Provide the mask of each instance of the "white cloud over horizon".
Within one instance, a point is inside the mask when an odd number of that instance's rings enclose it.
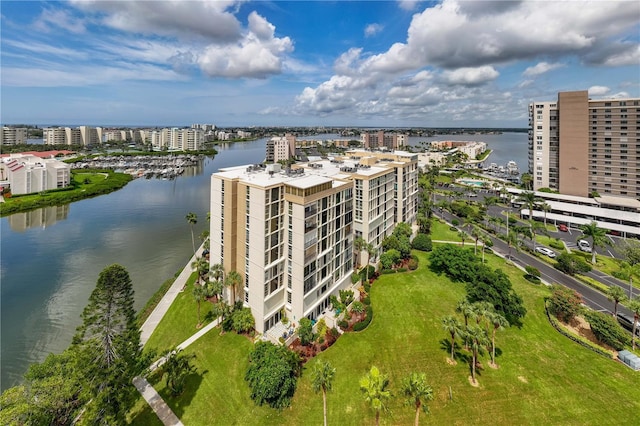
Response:
[[[285,8],[276,3],[236,0],[214,1],[129,1],[73,0],[69,3],[45,2],[38,7],[24,7],[32,16],[22,21],[10,9],[22,6],[18,3],[3,4],[2,77],[3,103],[20,101],[27,88],[71,88],[100,92],[112,106],[152,97],[148,90],[185,94],[182,102],[189,103],[186,92],[201,93],[198,114],[205,116],[218,113],[228,117],[258,117],[266,123],[270,118],[298,123],[315,120],[365,123],[478,122],[517,122],[526,116],[526,104],[533,99],[553,99],[558,91],[588,89],[592,96],[637,96],[640,92],[640,11],[633,1],[587,2],[479,1],[444,0],[437,3],[413,1],[350,3],[351,13],[342,12],[345,6],[315,2],[308,4],[291,3]],[[203,100],[222,93],[233,93],[236,98],[223,103]],[[32,106],[47,102],[45,96],[31,91]],[[14,109],[3,108],[3,117],[14,113]],[[140,111],[157,108],[146,104]],[[118,90],[124,84],[133,91]],[[19,31],[26,25],[30,32]]]

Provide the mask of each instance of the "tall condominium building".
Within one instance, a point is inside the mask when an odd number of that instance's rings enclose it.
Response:
[[[559,92],[557,102],[534,102],[529,105],[529,172],[533,175],[534,189],[550,188],[565,194],[585,197],[594,193],[640,198],[640,98],[590,100],[587,91]]]
[[[3,126],[0,130],[0,145],[4,145],[25,144],[27,140],[27,128],[20,128]]]
[[[365,132],[361,134],[361,141],[364,147],[368,149],[375,148],[385,148],[389,150],[396,150],[408,143],[408,135],[393,133],[385,133],[384,130],[380,130],[374,133],[372,132]]]
[[[245,166],[223,169],[213,174],[211,183],[210,262],[222,264],[226,273],[234,269],[243,276],[243,289],[237,297],[250,307],[255,318],[257,332],[265,333],[280,321],[284,311],[290,320],[297,321],[304,317],[318,319],[330,304],[329,297],[352,285],[350,279],[353,269],[353,240],[358,234],[378,247],[385,236],[390,235],[398,217],[415,218],[412,195],[417,196],[417,157],[406,153],[395,153],[395,157],[374,159],[368,152],[361,151],[342,157],[307,163],[283,170],[279,164]],[[397,207],[404,202],[395,198],[406,196],[407,208]]]
[[[274,163],[280,161],[286,161],[294,157],[295,153],[296,137],[290,134],[288,134],[283,137],[272,137],[266,144],[266,153],[265,162]]]
[[[44,144],[49,145],[67,145],[66,129],[62,127],[53,127],[49,128],[43,128],[43,140]]]

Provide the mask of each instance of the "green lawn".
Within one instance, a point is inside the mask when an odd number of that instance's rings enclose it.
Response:
[[[460,239],[458,236],[457,231],[451,230],[449,225],[436,219],[433,219],[431,227],[431,232],[430,236],[432,240],[449,241],[459,241]]]
[[[373,424],[375,414],[367,408],[358,387],[358,381],[373,364],[389,377],[394,398],[389,402],[390,412],[381,415],[381,424],[412,424],[414,411],[404,405],[398,396],[401,379],[413,371],[425,371],[436,397],[430,404],[431,415],[422,417],[423,424],[634,424],[640,409],[639,375],[620,364],[597,355],[556,332],[549,323],[544,312],[543,297],[550,292],[546,287],[527,283],[521,271],[492,255],[486,255],[490,266],[501,268],[510,276],[516,290],[523,298],[528,312],[521,329],[511,327],[497,336],[499,370],[488,368],[486,355],[481,361],[486,368],[479,371],[479,388],[471,387],[468,382],[469,366],[460,358],[456,367],[446,364],[447,351],[441,342],[447,337],[441,329],[440,318],[453,313],[456,302],[464,297],[464,286],[430,272],[426,254],[419,252],[420,266],[416,272],[384,275],[372,286],[371,296],[375,319],[365,331],[342,335],[336,344],[320,355],[337,369],[333,389],[328,396],[329,424],[344,425]],[[190,378],[188,390],[178,399],[168,398],[161,383],[157,388],[186,424],[266,424],[281,425],[322,424],[322,398],[311,390],[309,366],[305,368],[290,409],[280,411],[255,406],[248,398],[249,391],[243,377],[251,345],[246,338],[229,333],[222,336],[214,330],[187,350],[196,353],[199,376]],[[134,416],[134,424],[150,424],[150,412],[139,403]],[[195,316],[195,302],[190,313],[182,312],[190,317]],[[165,321],[160,327],[177,327]]]
[[[166,315],[165,315],[145,346],[145,349],[155,349],[160,353],[168,349],[172,349],[187,339],[197,331],[196,326],[198,322],[197,313],[197,304],[192,293],[193,285],[197,277],[197,273],[193,272],[189,278],[185,290],[179,294]],[[207,315],[211,310],[212,304],[206,300],[201,302],[201,318],[204,324],[211,321],[204,321]]]

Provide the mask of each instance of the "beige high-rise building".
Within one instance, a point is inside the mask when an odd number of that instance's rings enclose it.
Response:
[[[379,249],[384,237],[391,234],[398,218],[414,223],[417,206],[417,156],[409,153],[372,153],[364,151],[350,151],[345,156],[297,165],[292,169],[284,169],[278,164],[232,167],[213,173],[211,182],[210,264],[222,264],[226,273],[234,269],[242,275],[244,285],[236,298],[252,309],[258,332],[265,333],[280,321],[284,312],[291,321],[297,322],[303,317],[314,319],[321,317],[330,304],[329,298],[351,285],[354,258],[353,243],[355,237],[359,235]],[[228,291],[225,297],[230,298],[232,292]]]
[[[534,189],[549,188],[568,195],[587,196],[596,192],[602,195],[606,194],[640,198],[640,98],[590,100],[587,91],[559,92],[557,102],[534,102],[529,105],[529,170],[533,177]]]
[[[408,137],[406,134],[392,133],[385,133],[383,129],[376,132],[365,132],[361,134],[361,141],[364,147],[368,149],[377,148],[385,148],[389,150],[395,150],[408,144]]]
[[[0,145],[6,145],[25,144],[27,141],[27,128],[20,128],[4,126],[0,129]]]
[[[53,127],[49,128],[43,128],[43,140],[44,144],[49,145],[68,145],[66,133],[66,129],[61,127]]]

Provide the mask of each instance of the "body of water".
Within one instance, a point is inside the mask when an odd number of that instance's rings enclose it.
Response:
[[[210,190],[210,175],[222,167],[258,163],[264,160],[266,138],[251,142],[224,144],[217,147],[219,154],[174,180],[138,179],[116,192],[64,206],[17,214],[0,219],[1,242],[0,259],[0,289],[1,389],[5,389],[19,383],[29,364],[42,361],[49,352],[57,353],[67,348],[80,321],[80,315],[96,283],[99,274],[106,266],[116,263],[123,265],[129,271],[135,290],[135,308],[140,309],[165,280],[173,276],[190,259],[192,250],[190,229],[185,217],[188,212],[195,212],[199,218],[194,230],[196,237],[207,228],[206,214],[209,210]],[[526,168],[527,134],[513,134],[471,136],[468,140],[461,135],[444,139],[486,141],[494,152],[489,161],[501,164],[511,160],[517,161],[521,169]],[[317,139],[337,139],[339,135],[318,135]],[[425,138],[415,138],[415,144]]]
[[[483,134],[443,135],[439,135],[432,137],[409,137],[409,144],[413,146],[420,147],[419,142],[426,141],[426,142],[450,140],[453,141],[471,141],[486,142],[488,146],[493,152],[485,161],[486,167],[491,163],[495,163],[498,165],[505,165],[510,161],[515,161],[519,168],[519,173],[524,173],[528,172],[528,134],[524,132],[521,133]]]

